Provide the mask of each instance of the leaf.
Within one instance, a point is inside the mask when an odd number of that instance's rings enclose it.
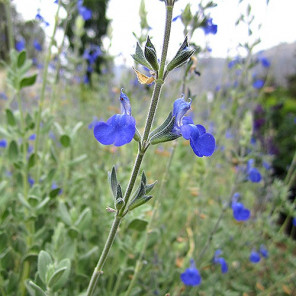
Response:
[[[22,205],[26,207],[27,209],[31,210],[31,206],[26,199],[25,199],[21,193],[19,193],[18,196],[18,198]]]
[[[83,124],[81,121],[77,123],[72,130],[70,134],[72,138],[74,136],[75,136],[77,132],[83,125]]]
[[[129,223],[128,228],[133,229],[139,231],[143,231],[145,230],[148,223],[148,221],[141,219],[136,218],[136,219],[133,220]]]
[[[123,197],[121,186],[119,183],[117,186],[116,197],[116,201],[118,199],[122,199]]]
[[[47,197],[41,201],[36,207],[35,209],[38,210],[44,207],[50,200],[50,199],[51,198]]]
[[[81,155],[77,157],[71,161],[70,160],[69,165],[73,165],[81,162],[87,158],[87,156],[88,155],[84,154],[82,155]]]
[[[26,282],[27,289],[28,289],[30,293],[30,288],[32,288],[35,293],[34,294],[32,293],[33,294],[29,293],[32,295],[37,296],[46,296],[46,294],[43,290],[43,289],[33,282],[31,281],[27,281],[29,282]]]
[[[61,144],[66,148],[70,146],[71,142],[71,138],[67,135],[65,134],[61,136],[60,139]]]
[[[118,183],[117,178],[115,166],[113,166],[110,176],[110,183],[112,192],[115,199],[116,199],[117,193],[117,187]]]
[[[155,80],[155,78],[153,76],[149,77],[143,74],[137,70],[133,67],[133,69],[135,72],[137,76],[137,78],[140,84],[144,84],[148,85],[154,82]]]
[[[52,190],[51,190],[49,194],[50,198],[52,199],[56,197],[60,193],[61,189],[62,188],[56,188]]]
[[[70,274],[71,266],[71,262],[69,258],[64,258],[66,259],[61,260],[57,266],[58,269],[63,268],[65,268],[64,272],[61,275],[59,279],[57,279],[57,280],[53,286],[53,291],[56,291],[66,284],[66,283],[68,280]]]
[[[86,217],[90,217],[91,213],[91,209],[89,208],[85,208],[79,216],[74,225],[75,226],[79,227],[80,224],[84,224],[82,223],[88,218]]]
[[[25,87],[31,86],[35,83],[37,78],[37,74],[34,74],[34,75],[27,77],[23,78],[20,82],[20,89],[24,88]]]
[[[21,51],[18,55],[17,62],[17,67],[20,68],[23,66],[26,60],[26,51],[25,50]]]
[[[8,150],[8,157],[12,162],[13,160],[13,162],[17,160],[18,156],[18,146],[16,142],[16,141],[13,140],[10,144]]]
[[[145,188],[146,190],[146,194],[150,192],[151,192],[151,191],[158,182],[157,179],[154,183],[146,185]]]
[[[16,121],[13,113],[10,109],[6,109],[6,118],[8,125],[14,126],[15,124],[16,126]]]
[[[170,112],[164,122],[158,127],[149,134],[149,138],[150,138],[161,131],[162,130],[170,123],[173,117],[172,112]]]
[[[28,168],[30,168],[34,166],[36,162],[37,157],[38,156],[34,153],[30,155],[28,162]]]
[[[133,59],[137,62],[151,70],[152,70],[152,68],[148,61],[147,61],[145,57],[142,49],[139,44],[138,42],[136,48],[136,53],[132,55]]]
[[[45,285],[46,283],[46,276],[48,268],[48,266],[52,264],[53,262],[51,257],[48,252],[41,250],[38,256],[38,273],[40,278]]]
[[[153,196],[151,195],[146,195],[142,196],[138,198],[136,198],[129,204],[128,209],[130,211],[148,202]]]
[[[58,283],[59,279],[60,280],[64,273],[67,269],[67,267],[63,267],[59,269],[53,273],[53,274],[50,278],[48,282],[48,286],[49,288],[53,288],[54,285]]]
[[[72,220],[68,210],[64,202],[60,202],[58,206],[58,211],[59,209],[60,216],[62,220],[66,225],[71,226],[72,224]]]
[[[144,52],[145,57],[150,64],[156,72],[159,68],[158,60],[157,59],[156,50],[149,37],[148,35],[147,40],[145,47]]]

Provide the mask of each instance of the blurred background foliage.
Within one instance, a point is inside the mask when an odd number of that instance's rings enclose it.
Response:
[[[296,259],[295,249],[296,227],[292,219],[295,214],[295,185],[296,68],[291,72],[283,74],[277,64],[293,66],[293,57],[287,63],[288,47],[280,51],[273,49],[262,54],[270,63],[269,67],[262,66],[262,56],[254,50],[256,44],[246,43],[247,57],[216,59],[210,57],[209,44],[189,44],[197,49],[195,56],[189,63],[171,73],[163,89],[154,126],[160,125],[172,109],[174,100],[183,93],[192,98],[191,116],[216,137],[218,147],[211,158],[196,158],[185,139],[150,147],[143,165],[149,183],[158,180],[153,199],[127,216],[122,224],[101,278],[97,295],[118,296],[168,295],[172,296],[207,295],[251,296],[256,295],[295,295]],[[36,286],[52,295],[83,295],[92,272],[105,241],[113,216],[105,207],[114,207],[107,175],[115,164],[123,189],[127,184],[137,148],[133,142],[123,147],[103,146],[94,139],[92,129],[96,123],[120,112],[119,94],[121,86],[130,99],[138,130],[143,130],[153,85],[140,85],[131,67],[124,65],[116,65],[101,41],[104,36],[108,38],[108,26],[113,25],[106,17],[107,1],[86,1],[82,4],[92,12],[92,19],[82,20],[76,1],[60,2],[69,15],[66,19],[57,22],[60,28],[65,28],[65,43],[61,46],[54,41],[50,46],[40,23],[35,20],[24,21],[11,4],[14,43],[24,39],[26,51],[8,51],[7,21],[4,3],[0,2],[1,58],[7,64],[1,68],[0,99],[0,295],[43,295]],[[186,34],[194,28],[203,31],[214,3],[208,2],[195,11],[189,4],[180,17]],[[192,257],[201,274],[202,282],[198,287],[185,286],[179,276],[188,266]],[[240,201],[252,212],[249,221],[240,222],[235,219],[231,205],[235,191],[240,193]],[[141,20],[141,34],[135,36],[135,43],[144,44],[149,31],[145,5],[142,0],[139,13]],[[249,179],[247,165],[251,159],[263,178],[257,184]],[[214,254],[219,248],[229,267],[228,273],[221,273],[220,265],[213,263]],[[261,261],[256,264],[250,260],[251,251],[259,252],[261,244],[269,251],[266,259],[261,253]],[[84,53],[94,44],[97,57],[89,70],[91,52]],[[36,152],[36,131],[40,112],[40,141]],[[138,262],[140,267],[133,288],[128,292]],[[33,40],[38,40],[43,49],[39,52],[33,45]],[[61,277],[53,284],[52,275],[60,270]],[[150,75],[146,70],[135,64],[136,68]],[[263,80],[263,86],[257,87],[258,80]],[[37,74],[35,79],[21,81]],[[180,43],[185,36],[180,36]]]

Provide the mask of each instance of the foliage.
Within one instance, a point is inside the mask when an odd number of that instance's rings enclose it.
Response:
[[[198,60],[206,51],[207,43],[194,45],[187,36],[180,36],[180,47],[172,48],[176,53],[172,60],[162,61],[148,35],[139,43],[133,56],[137,62],[149,67],[153,85],[136,83],[133,69],[122,74],[120,84],[124,91],[112,80],[113,73],[92,76],[93,88],[78,79],[78,65],[85,65],[85,60],[69,48],[63,58],[51,55],[56,36],[54,31],[46,54],[38,62],[43,67],[33,67],[31,52],[11,50],[9,62],[5,64],[6,83],[0,101],[0,295],[84,295],[100,253],[104,248],[113,219],[119,216],[122,220],[113,245],[98,281],[97,295],[110,296],[149,295],[295,295],[295,241],[291,240],[296,231],[295,220],[286,219],[282,225],[277,223],[280,214],[285,213],[289,217],[296,217],[295,205],[289,201],[295,180],[295,98],[290,91],[282,88],[271,89],[266,59],[253,53],[258,41],[251,38],[241,45],[247,52],[247,56],[230,59],[223,74],[225,83],[217,86],[214,94],[195,93],[192,86],[199,78]],[[211,2],[199,6],[198,11],[189,5],[181,12],[185,35],[194,30],[203,30],[207,19],[211,19],[211,27],[216,22],[210,18],[211,9],[215,4]],[[153,86],[163,85],[154,122],[144,142],[149,97],[154,97]],[[125,199],[136,152],[139,158],[146,153],[142,166],[134,180],[135,189],[130,191],[130,200]],[[244,24],[253,32],[250,7]],[[270,153],[270,136],[280,153]],[[253,77],[255,65],[262,67],[262,75]],[[77,6],[69,24],[76,35],[74,22]],[[259,79],[265,83],[258,89],[252,84]],[[142,23],[145,18],[145,8],[142,3]],[[280,178],[273,173],[280,169]],[[285,235],[288,227],[292,236]],[[56,16],[55,26],[61,22]],[[85,1],[84,5],[92,9],[89,3]],[[60,48],[61,52],[66,48],[63,43]]]

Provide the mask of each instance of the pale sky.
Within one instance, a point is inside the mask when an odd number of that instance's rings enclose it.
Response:
[[[206,41],[212,49],[212,56],[219,57],[226,57],[228,54],[235,55],[234,49],[240,41],[243,43],[247,41],[247,30],[243,27],[235,27],[235,22],[241,13],[245,11],[246,7],[245,3],[250,3],[252,7],[252,13],[255,13],[256,24],[263,24],[259,31],[255,29],[254,37],[260,37],[262,42],[256,48],[258,51],[263,50],[284,42],[292,43],[296,41],[296,20],[295,16],[296,8],[296,0],[270,0],[269,5],[266,5],[266,0],[244,0],[242,4],[238,4],[239,0],[216,0],[218,6],[210,10],[213,23],[218,25],[218,31],[216,35],[211,35],[205,36],[202,30],[197,30],[192,39],[199,45],[204,46]],[[129,63],[133,62],[130,54],[134,53],[136,40],[132,33],[133,31],[139,34],[139,15],[138,15],[140,0],[110,0],[107,13],[107,17],[111,19],[112,33],[112,41],[110,53],[116,56],[121,53],[121,57],[117,58],[117,62],[122,62],[123,58]],[[164,3],[157,0],[146,0],[145,2],[148,13],[148,23],[152,28],[150,32],[153,42],[160,55],[164,25],[165,14]],[[53,0],[12,0],[16,5],[17,9],[23,16],[26,19],[34,18],[39,7],[41,9],[41,13],[48,22],[52,24],[57,5],[53,4]],[[173,56],[177,49],[183,38],[183,28],[179,19],[172,26],[172,36],[170,45],[169,56]],[[191,2],[191,7],[193,12],[197,9],[199,1],[195,0],[180,0],[175,4],[173,16],[179,15],[187,3]],[[50,26],[46,32],[50,35]]]

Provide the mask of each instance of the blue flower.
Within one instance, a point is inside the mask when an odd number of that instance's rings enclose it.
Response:
[[[261,89],[264,85],[265,82],[263,81],[265,80],[259,79],[255,80],[253,83],[253,87],[256,89]]]
[[[261,181],[262,177],[258,169],[253,167],[254,163],[254,160],[252,159],[250,159],[247,164],[247,170],[248,178],[251,182],[255,183],[259,183]]]
[[[7,97],[5,93],[4,92],[0,92],[0,99],[7,100]]]
[[[265,161],[264,160],[262,164],[263,166],[263,167],[267,170],[271,169],[271,165],[267,162]]]
[[[0,148],[6,148],[7,144],[7,141],[5,139],[1,139],[0,142]]]
[[[19,40],[21,41],[16,42],[15,46],[16,50],[20,52],[21,51],[25,49],[25,47],[26,43],[24,39]]]
[[[45,21],[44,20],[43,16],[40,14],[40,8],[39,10],[38,8],[37,13],[35,17],[35,19],[41,22]]]
[[[114,115],[108,119],[106,123],[104,122],[98,122],[94,129],[94,136],[101,144],[106,145],[114,144],[116,146],[121,146],[131,142],[134,136],[136,129],[136,123],[134,117],[131,116],[131,106],[128,98],[126,94],[124,94],[121,89],[120,98],[122,113]]]
[[[217,25],[213,24],[212,22],[212,18],[208,18],[206,22],[206,24],[203,28],[204,32],[206,35],[209,34],[214,34],[214,36],[217,32]]]
[[[231,69],[237,64],[239,64],[241,62],[239,57],[236,57],[236,58],[228,62],[228,68]]]
[[[213,260],[214,264],[220,264],[221,266],[221,272],[223,273],[227,273],[228,271],[228,266],[224,258],[223,257],[219,257],[222,253],[222,252],[219,248],[215,253]]]
[[[85,84],[89,84],[90,81],[88,75],[84,75],[83,80],[84,85]]]
[[[296,217],[293,217],[292,222],[293,226],[295,226],[296,228]]]
[[[40,52],[41,50],[42,52],[42,47],[40,43],[35,39],[33,42],[33,45],[36,50]]]
[[[181,20],[181,15],[178,15],[172,19],[172,22],[174,22],[180,18]]]
[[[49,26],[49,24],[40,13],[40,8],[39,10],[38,8],[37,13],[35,17],[36,20],[40,21],[40,22],[45,24],[45,26]]]
[[[269,254],[267,249],[266,249],[264,245],[262,245],[260,246],[260,250],[259,250],[261,255],[265,258],[268,258]]]
[[[185,272],[180,275],[180,277],[183,283],[188,286],[196,286],[200,284],[201,282],[201,278],[200,274],[198,270],[195,266],[194,260],[192,258],[190,261],[190,267],[185,270]]]
[[[84,0],[79,0],[77,3],[78,11],[81,16],[82,16],[85,21],[89,20],[90,18],[91,20],[92,15],[92,11],[84,6],[82,5],[83,1]]]
[[[28,140],[35,140],[36,138],[36,134],[33,134],[29,136]]]
[[[193,120],[190,118],[192,117],[184,116],[189,109],[192,101],[186,102],[183,95],[182,97],[178,99],[174,102],[173,111],[173,116],[175,116],[175,125],[172,132],[177,135],[182,135],[186,140],[190,140],[190,144],[193,151],[198,157],[208,156],[212,155],[215,149],[215,139],[210,133],[206,133],[206,129],[201,125],[194,125]]]
[[[269,68],[271,64],[269,60],[265,57],[264,56],[260,56],[257,58],[258,62],[260,62],[264,68]]]
[[[248,177],[251,182],[257,183],[261,181],[261,175],[258,169],[256,168],[251,168],[248,172]]]
[[[33,186],[35,182],[34,179],[29,176],[28,178],[28,182],[32,188],[32,186]]]
[[[250,217],[250,210],[246,208],[245,208],[243,204],[239,202],[232,202],[233,217],[238,221],[247,221]]]
[[[253,250],[250,255],[249,258],[250,262],[254,263],[258,263],[259,262],[261,258],[260,259],[260,254],[257,252]]]
[[[88,48],[84,50],[83,57],[83,58],[87,60],[91,65],[94,64],[98,57],[102,55],[102,52],[99,46],[92,44]]]

